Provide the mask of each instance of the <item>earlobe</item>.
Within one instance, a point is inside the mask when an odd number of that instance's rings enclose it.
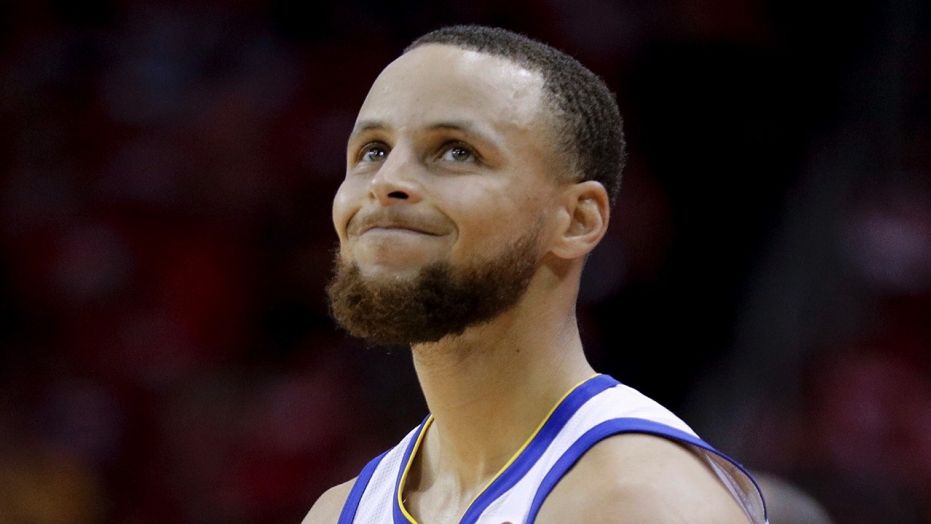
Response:
[[[562,211],[562,222],[559,236],[552,250],[553,254],[561,258],[568,259],[582,258],[594,249],[604,235],[608,226],[610,211],[609,198],[603,185],[595,181],[585,181],[573,185],[567,190]]]

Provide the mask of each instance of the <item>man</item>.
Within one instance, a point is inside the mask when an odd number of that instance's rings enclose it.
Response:
[[[584,260],[605,234],[624,159],[620,117],[613,96],[601,80],[571,58],[547,46],[501,29],[462,26],[440,29],[417,40],[378,76],[363,104],[348,143],[347,175],[334,200],[333,218],[340,242],[336,274],[328,289],[333,316],[347,331],[376,345],[411,345],[415,366],[431,415],[395,447],[368,464],[358,478],[330,489],[314,504],[305,523],[462,522],[502,523],[647,522],[764,522],[763,501],[746,473],[698,439],[684,423],[657,404],[605,375],[596,375],[585,359],[574,313]]]

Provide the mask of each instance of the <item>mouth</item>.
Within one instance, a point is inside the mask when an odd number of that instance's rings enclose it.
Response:
[[[409,210],[393,209],[389,208],[357,213],[350,217],[346,227],[346,232],[349,237],[360,237],[371,234],[384,235],[396,235],[430,237],[437,237],[444,236],[450,233],[452,229],[449,222],[442,215],[423,212],[416,213]]]
[[[438,234],[415,227],[414,226],[398,224],[392,224],[388,225],[374,225],[363,228],[359,233],[360,236],[364,235],[368,233],[409,234],[432,236],[439,236]]]
[[[369,215],[352,219],[349,224],[348,233],[360,236],[370,233],[406,233],[430,236],[441,236],[442,228],[428,219],[415,216],[394,216],[388,213],[377,215]]]

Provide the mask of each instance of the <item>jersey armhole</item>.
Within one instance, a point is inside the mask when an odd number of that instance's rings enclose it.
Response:
[[[363,495],[378,465],[388,452],[388,450],[370,461],[362,470],[356,480],[344,504],[338,520],[338,524],[352,524],[360,502]]]
[[[757,496],[752,501],[744,497],[736,498],[754,524],[768,524],[767,513],[761,490],[749,474],[736,462],[722,454],[700,439],[687,433],[650,420],[635,418],[619,418],[605,421],[593,427],[584,434],[566,450],[544,477],[534,496],[526,521],[527,524],[533,523],[546,499],[558,483],[588,450],[601,441],[608,437],[624,433],[639,433],[655,435],[676,441],[715,455],[733,466],[741,474],[749,478]],[[725,482],[725,487],[732,492],[732,486]]]

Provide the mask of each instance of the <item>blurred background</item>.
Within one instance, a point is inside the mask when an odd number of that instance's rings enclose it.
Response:
[[[323,291],[336,238],[329,219],[331,198],[343,175],[345,140],[371,81],[414,37],[444,24],[468,22],[505,26],[564,49],[604,77],[620,99],[631,155],[609,235],[588,264],[579,314],[588,353],[595,366],[670,406],[711,442],[754,469],[786,479],[818,499],[839,523],[931,523],[931,4],[917,0],[812,3],[795,0],[572,0],[343,2],[326,5],[287,1],[198,2],[125,0],[77,2],[0,3],[0,523],[294,523],[325,488],[354,476],[366,461],[399,440],[426,412],[406,351],[372,351],[335,330],[327,315]]]

